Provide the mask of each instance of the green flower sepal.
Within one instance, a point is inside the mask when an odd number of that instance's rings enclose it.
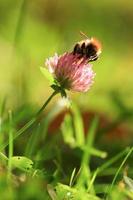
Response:
[[[62,87],[55,83],[56,84],[52,84],[51,87],[54,91],[61,94],[61,97],[65,97],[66,99],[67,95],[66,92],[63,87]]]

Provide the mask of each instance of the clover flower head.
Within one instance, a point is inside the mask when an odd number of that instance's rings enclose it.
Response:
[[[92,64],[88,63],[88,59],[84,56],[80,57],[77,55],[72,54],[74,53],[64,53],[64,54],[59,56],[56,54],[52,57],[46,60],[45,64],[48,68],[49,72],[53,74],[54,78],[60,86],[64,89],[71,90],[71,91],[84,92],[88,91],[93,83],[93,80],[95,76],[95,72],[94,74],[92,67]]]

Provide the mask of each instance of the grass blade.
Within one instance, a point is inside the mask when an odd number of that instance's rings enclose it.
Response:
[[[8,158],[9,156],[8,163],[8,175],[7,176],[10,180],[12,167],[11,160],[11,159],[13,155],[13,135],[12,120],[12,113],[13,112],[9,111],[9,153]]]
[[[133,147],[131,148],[130,148],[127,154],[123,160],[116,173],[110,186],[107,193],[108,195],[109,197],[109,195],[112,190],[114,183],[115,183],[119,173],[121,170],[123,166],[127,160],[129,156],[130,156],[133,151]]]
[[[107,168],[113,164],[121,158],[128,152],[130,148],[129,147],[125,149],[121,152],[106,162],[100,167],[99,166],[98,175],[101,171],[102,172]]]
[[[74,117],[73,119],[74,121],[75,134],[77,146],[81,146],[84,145],[85,141],[84,134],[84,130],[82,118],[80,112],[78,108],[74,103],[72,106],[72,110]]]
[[[91,155],[91,151],[94,141],[94,139],[96,131],[98,124],[98,119],[99,118],[95,117],[89,130],[87,137],[87,141],[86,141],[84,153],[82,158],[81,169],[81,173],[80,175],[77,183],[77,187],[81,187],[81,186],[83,187],[86,182],[87,185],[87,189],[88,187],[90,191],[93,195],[94,194],[94,190],[91,184],[91,189],[89,185],[90,185],[91,177],[89,166],[90,159]]]
[[[73,169],[72,174],[70,180],[69,186],[72,187],[74,178],[76,172],[76,168],[74,168],[74,171]]]

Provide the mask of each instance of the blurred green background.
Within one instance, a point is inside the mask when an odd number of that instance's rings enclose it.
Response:
[[[54,55],[55,52],[61,54],[66,51],[71,51],[75,43],[82,39],[82,38],[78,31],[82,31],[89,36],[93,36],[97,38],[101,41],[103,49],[101,57],[98,61],[93,63],[96,74],[95,83],[90,91],[84,94],[74,93],[70,95],[82,108],[104,113],[111,117],[115,118],[117,114],[117,110],[113,102],[113,93],[117,97],[119,96],[121,100],[128,109],[133,109],[133,53],[132,49],[133,43],[133,1],[117,0],[100,1],[92,0],[31,0],[0,0],[0,83],[0,90],[1,98],[6,97],[10,108],[16,107],[27,102],[42,105],[47,96],[51,94],[51,89],[47,81],[40,72],[39,67],[43,66],[46,58]],[[130,126],[132,123],[130,120]]]
[[[106,193],[104,184],[112,182],[114,176],[120,168],[121,160],[117,163],[119,155],[123,163],[129,153],[130,149],[126,150],[126,146],[133,145],[133,50],[133,0],[43,0],[0,0],[0,143],[2,151],[0,154],[1,161],[4,158],[6,162],[1,162],[0,167],[0,193],[3,199],[49,199],[46,187],[47,183],[53,184],[62,183],[68,184],[73,169],[84,169],[84,159],[87,167],[89,162],[92,176],[95,169],[102,167],[107,160],[102,160],[107,152],[109,163],[103,171],[103,176],[98,177],[97,184],[101,183],[100,188],[105,198]],[[34,126],[24,132],[23,128],[26,123],[30,121],[36,112],[43,104],[52,92],[49,83],[40,71],[39,67],[44,65],[46,58],[53,56],[55,53],[62,54],[67,51],[72,51],[75,43],[81,40],[80,30],[89,36],[96,37],[102,44],[102,53],[99,60],[93,63],[93,68],[96,73],[95,82],[90,91],[86,93],[76,93],[68,92],[68,94],[73,101],[70,114],[68,110],[60,113],[63,109],[58,103],[59,95],[53,99],[48,106],[46,111],[39,118]],[[77,171],[75,176],[83,178],[84,189],[90,181],[90,170],[88,169],[89,176],[83,173],[79,176]],[[20,156],[15,158],[18,164],[18,172],[13,170],[8,165],[12,158],[19,155]],[[91,151],[93,147],[102,150],[93,156],[90,161]],[[11,155],[11,143],[7,148],[8,140],[9,136],[9,142],[13,143],[14,149],[13,155],[8,156],[8,151]],[[128,164],[130,168],[129,175],[133,174],[132,171],[132,158],[129,159]],[[7,175],[11,175],[12,180],[11,184],[6,183]],[[10,137],[12,131],[18,140],[12,141]],[[25,162],[25,157],[22,157],[23,164],[19,163],[21,156],[26,156],[30,161]],[[124,166],[119,180],[123,180],[124,168]],[[115,162],[110,163],[109,158],[116,158]],[[96,131],[95,142],[93,146],[93,138]],[[79,192],[81,198],[85,195]],[[119,191],[116,187],[116,196]],[[98,114],[98,118],[93,117]],[[21,137],[17,134],[21,132]],[[31,164],[33,159],[33,169]],[[90,125],[93,118],[94,122]],[[111,199],[120,199],[115,197]],[[8,112],[10,108],[12,112]],[[62,120],[66,113],[66,117]],[[29,163],[31,168],[30,172]],[[96,129],[98,123],[98,129]]]

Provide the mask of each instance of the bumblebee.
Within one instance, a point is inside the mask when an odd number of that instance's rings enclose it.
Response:
[[[79,55],[79,58],[86,56],[86,57],[90,63],[91,60],[92,61],[94,61],[98,59],[101,52],[101,46],[100,42],[96,39],[92,37],[93,38],[89,38],[83,33],[81,32],[79,33],[86,37],[86,39],[79,42],[75,45],[73,50],[73,54],[76,55],[76,54]]]

